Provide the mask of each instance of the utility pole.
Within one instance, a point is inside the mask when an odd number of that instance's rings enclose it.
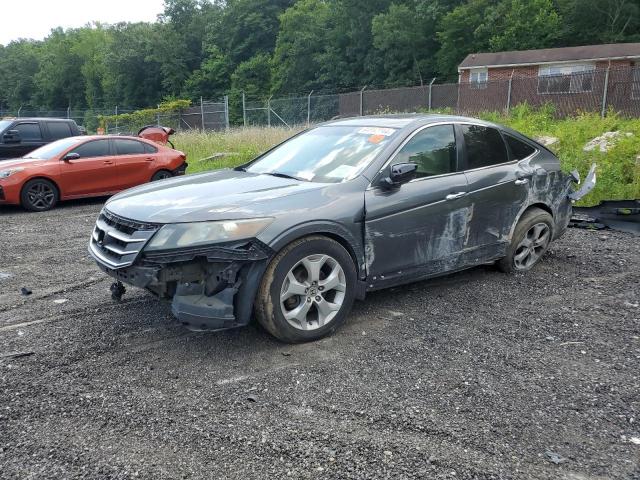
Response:
[[[433,78],[429,85],[429,93],[428,106],[428,110],[431,111],[432,107],[432,87],[437,77],[433,77]]]
[[[307,127],[309,127],[310,123],[311,102],[311,95],[313,94],[314,90],[313,90],[308,94],[307,109]]]
[[[204,132],[205,130],[205,119],[203,103],[203,98],[201,95],[200,100],[200,104],[201,124],[201,131]]]
[[[367,85],[365,85],[360,91],[360,116],[363,116],[364,108],[363,110],[364,92],[367,87]]]
[[[246,104],[245,93],[246,92],[242,91],[242,98],[243,118],[243,125],[246,129],[247,124],[246,111]]]

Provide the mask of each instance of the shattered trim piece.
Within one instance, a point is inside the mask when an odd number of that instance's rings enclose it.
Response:
[[[569,194],[569,198],[573,201],[578,201],[590,192],[592,191],[596,184],[596,165],[597,164],[593,163],[580,189]]]

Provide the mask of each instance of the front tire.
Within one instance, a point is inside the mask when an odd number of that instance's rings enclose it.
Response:
[[[294,241],[277,254],[270,263],[263,277],[256,299],[254,309],[259,323],[271,334],[283,342],[298,343],[316,340],[331,334],[344,323],[354,302],[357,276],[355,265],[351,257],[344,247],[334,240],[321,236],[311,236]]]
[[[28,181],[23,187],[21,193],[21,205],[28,211],[40,212],[49,210],[55,207],[59,200],[59,192],[55,184],[49,180],[39,178]]]
[[[500,270],[507,273],[528,271],[538,263],[547,250],[553,237],[553,218],[549,213],[539,208],[534,207],[524,213],[515,228],[510,245],[507,250],[507,255],[496,263]]]

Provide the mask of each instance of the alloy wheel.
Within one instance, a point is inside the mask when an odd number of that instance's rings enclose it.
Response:
[[[347,283],[345,273],[339,262],[329,255],[321,254],[316,254],[307,256],[295,264],[288,273],[282,285],[280,297],[280,306],[285,319],[292,327],[302,330],[316,330],[326,325],[333,320],[340,310],[345,299],[346,287]]]
[[[32,185],[27,192],[27,197],[31,205],[38,210],[48,209],[53,205],[55,198],[55,193],[51,186],[43,182],[37,182]]]
[[[514,257],[514,263],[517,269],[522,270],[526,270],[536,263],[546,250],[550,242],[551,232],[549,226],[545,223],[540,222],[532,226],[527,232],[516,248]]]

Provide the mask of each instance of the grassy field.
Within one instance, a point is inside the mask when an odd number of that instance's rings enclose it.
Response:
[[[602,119],[598,114],[586,114],[563,120],[554,119],[553,111],[548,109],[535,110],[522,106],[513,109],[510,115],[492,113],[482,114],[482,118],[509,126],[533,138],[541,136],[557,137],[559,141],[550,148],[558,154],[566,171],[578,169],[583,178],[593,162],[598,163],[598,182],[596,188],[580,204],[593,205],[604,199],[640,199],[640,119],[624,119],[614,114]],[[301,129],[269,128],[236,128],[226,132],[198,133],[181,133],[175,136],[174,142],[177,148],[187,153],[189,165],[188,173],[192,173],[236,166],[249,160],[296,133]],[[601,152],[597,149],[590,152],[584,152],[583,147],[590,140],[609,131],[621,131],[622,135],[608,152]]]
[[[176,134],[172,139],[176,148],[186,153],[189,165],[188,173],[193,173],[237,166],[250,160],[259,154],[280,143],[301,130],[282,128],[265,128],[253,127],[244,129],[240,128],[231,129],[227,132],[189,132]]]

